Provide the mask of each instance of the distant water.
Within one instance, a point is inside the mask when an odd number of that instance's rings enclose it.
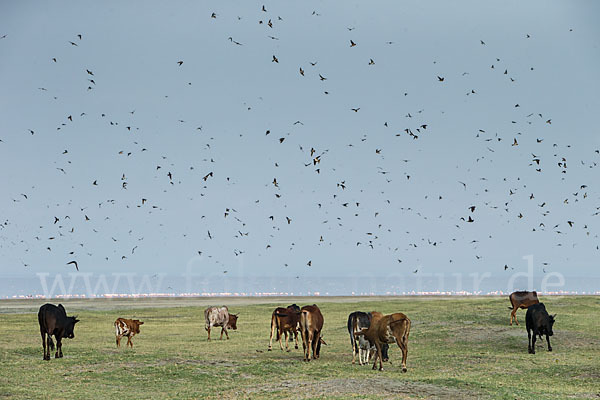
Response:
[[[256,277],[224,275],[207,277],[192,275],[149,274],[145,275],[124,273],[106,274],[81,273],[55,274],[43,273],[31,276],[15,275],[0,275],[0,298],[36,298],[105,297],[170,296],[174,297],[197,296],[293,296],[314,295],[328,296],[393,295],[497,295],[507,294],[515,290],[534,290],[548,294],[600,294],[600,277],[531,276],[504,277],[487,274],[475,275],[412,274],[408,276],[368,277]]]

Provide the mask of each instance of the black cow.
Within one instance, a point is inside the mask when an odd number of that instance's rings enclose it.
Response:
[[[74,338],[74,326],[79,320],[75,317],[68,317],[64,308],[60,303],[58,306],[51,304],[45,304],[39,308],[38,317],[44,352],[43,360],[50,360],[50,350],[55,348],[51,335],[55,336],[57,343],[55,358],[62,358],[62,338]]]
[[[529,306],[526,315],[526,327],[528,334],[528,350],[530,354],[535,354],[536,335],[539,335],[541,340],[544,333],[546,336],[548,347],[548,351],[552,351],[549,337],[553,335],[553,325],[555,321],[554,319],[555,315],[549,315],[546,310],[544,303],[540,303]],[[533,337],[531,336],[533,331]]]

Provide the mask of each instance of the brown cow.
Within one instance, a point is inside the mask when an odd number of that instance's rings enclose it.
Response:
[[[525,309],[534,304],[538,304],[539,302],[536,291],[528,292],[530,291],[516,291],[511,293],[509,297],[512,307],[508,307],[513,311],[511,313],[510,324],[512,327],[513,317],[517,325],[519,325],[516,315],[517,310],[520,308]]]
[[[323,315],[315,304],[301,307],[300,320],[301,332],[303,344],[304,356],[304,361],[310,361],[311,357],[311,348],[312,350],[312,356],[314,359],[318,359],[320,355],[320,350],[321,344],[326,344],[321,337],[321,333],[324,321]]]
[[[282,336],[285,335],[285,346],[287,351],[290,351],[288,344],[288,337],[294,335],[295,343],[295,349],[298,349],[298,329],[300,322],[300,317],[301,309],[295,303],[285,308],[279,307],[274,310],[272,315],[270,340],[269,342],[268,351],[272,351],[272,345],[273,337],[277,331],[276,341],[279,341],[281,350],[283,351]]]
[[[122,318],[119,318],[114,322],[116,338],[116,343],[117,347],[120,347],[120,342],[122,337],[125,336],[127,337],[127,342],[126,346],[129,345],[132,349],[133,345],[131,340],[135,335],[140,333],[140,327],[143,323],[142,321]]]
[[[382,363],[382,348],[385,343],[390,344],[396,342],[402,351],[402,373],[407,371],[406,365],[408,349],[408,340],[411,322],[405,314],[401,313],[396,313],[384,316],[380,313],[376,312],[372,312],[372,320],[369,328],[364,328],[359,332],[354,333],[356,337],[363,335],[368,339],[370,343],[374,344],[376,348],[375,360],[372,369],[376,369],[377,360],[379,359],[379,371],[383,370]]]
[[[222,307],[209,307],[204,311],[205,319],[205,329],[208,333],[208,341],[210,341],[210,335],[211,327],[222,327],[220,338],[222,341],[223,333],[226,333],[226,338],[229,339],[227,329],[237,330],[237,322],[238,314],[230,314],[226,305]]]

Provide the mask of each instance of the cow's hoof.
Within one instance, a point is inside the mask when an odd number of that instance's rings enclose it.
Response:
[[[552,352],[552,348],[548,348],[548,351],[551,352]]]
[[[290,349],[286,349],[286,352],[290,352],[291,350]]]
[[[407,372],[407,368],[405,367],[403,367],[402,370],[403,373],[406,373]]]
[[[272,351],[272,348],[268,348],[268,351]]]
[[[383,367],[382,367],[378,369],[380,370],[378,371],[383,371]]]
[[[296,349],[300,348],[296,345],[295,348]]]

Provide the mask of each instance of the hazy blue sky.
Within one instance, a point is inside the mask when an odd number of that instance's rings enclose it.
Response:
[[[1,1],[0,10],[0,56],[0,164],[4,183],[0,196],[0,266],[2,273],[72,272],[66,263],[76,259],[82,272],[178,273],[201,251],[198,269],[210,274],[243,270],[245,275],[340,276],[411,274],[416,269],[431,272],[504,272],[504,267],[525,269],[524,255],[533,254],[536,271],[598,276],[600,212],[597,164],[600,160],[597,114],[600,109],[600,3],[595,1],[461,2],[434,1],[340,2],[63,2]]]

